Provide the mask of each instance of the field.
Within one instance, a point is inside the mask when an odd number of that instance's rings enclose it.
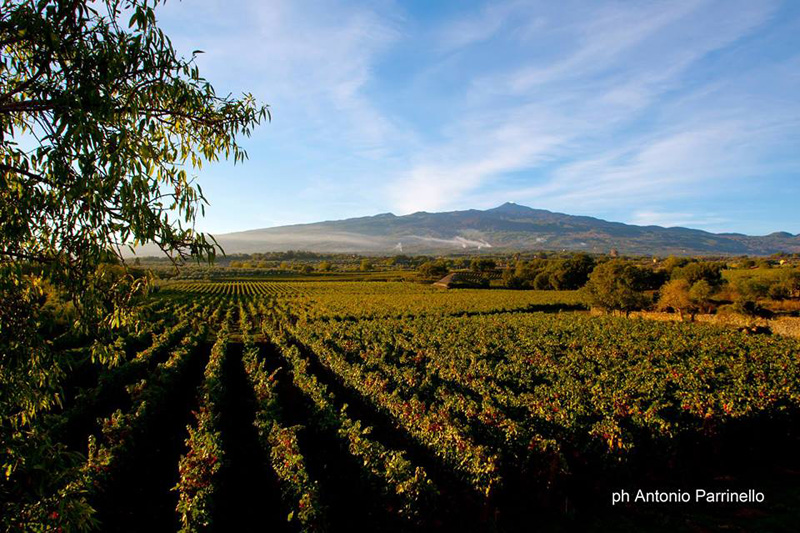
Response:
[[[798,408],[800,404],[800,340],[777,336],[751,335],[709,324],[672,323],[588,315],[578,291],[445,290],[406,282],[292,282],[240,280],[172,282],[161,287],[141,309],[142,328],[118,339],[126,360],[111,370],[92,362],[86,345],[65,346],[79,361],[67,376],[64,410],[50,419],[48,430],[69,449],[89,455],[64,477],[64,494],[85,496],[95,509],[103,531],[374,531],[445,530],[469,531],[606,530],[610,519],[621,530],[789,530],[800,521],[798,501]],[[765,505],[611,507],[611,493],[619,488],[757,490],[767,493]]]

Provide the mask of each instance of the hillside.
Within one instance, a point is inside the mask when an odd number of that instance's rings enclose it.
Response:
[[[386,213],[373,216],[277,227],[218,235],[216,237],[227,253],[249,253],[295,249],[323,252],[372,253],[378,254],[403,253],[445,253],[466,250],[518,251],[523,250],[581,250],[591,252],[607,252],[614,248],[623,254],[734,255],[767,255],[779,252],[800,253],[800,236],[780,231],[764,236],[751,236],[733,233],[719,234],[679,227],[638,226],[583,216],[574,216],[508,203],[492,209],[456,211],[437,213],[419,212],[402,216]]]

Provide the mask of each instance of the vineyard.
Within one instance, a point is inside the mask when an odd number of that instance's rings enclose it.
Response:
[[[175,282],[165,286],[166,290],[182,293],[239,296],[237,295],[250,296],[261,295],[265,296],[278,295],[293,295],[300,294],[302,290],[299,284],[281,283],[257,281],[231,281],[215,282],[189,281],[187,282]]]
[[[610,492],[622,487],[714,487],[771,491],[768,511],[745,516],[745,527],[758,529],[767,515],[771,530],[787,530],[798,521],[796,482],[788,466],[800,442],[797,423],[800,404],[800,340],[749,334],[706,324],[663,323],[587,315],[578,292],[445,290],[407,283],[192,281],[166,284],[140,310],[142,328],[117,340],[125,362],[109,370],[92,361],[86,345],[62,346],[74,352],[76,363],[66,379],[64,409],[47,419],[44,428],[74,454],[74,467],[63,473],[62,491],[39,502],[9,499],[19,528],[38,520],[52,529],[76,530],[64,520],[71,502],[84,499],[97,511],[85,523],[103,531],[406,531],[411,530],[528,531],[533,523],[545,530],[602,530],[599,517],[612,518],[622,530],[695,530],[701,525],[735,519],[729,509],[694,509],[690,519],[664,508],[612,510]]]

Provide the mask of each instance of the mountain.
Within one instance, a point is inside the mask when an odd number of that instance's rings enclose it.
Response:
[[[295,250],[331,252],[387,254],[400,253],[446,253],[460,251],[490,250],[499,252],[529,250],[579,250],[591,252],[608,252],[613,248],[624,254],[649,255],[767,255],[778,252],[800,253],[800,235],[778,232],[765,236],[749,236],[735,233],[717,234],[681,227],[639,226],[607,221],[591,217],[567,215],[510,203],[492,209],[456,211],[437,213],[419,212],[402,216],[386,213],[373,216],[261,229],[218,235],[217,239],[227,254]]]

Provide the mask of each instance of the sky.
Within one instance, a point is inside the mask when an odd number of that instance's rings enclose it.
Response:
[[[800,234],[800,2],[794,0],[562,1],[432,1],[173,0],[157,10],[158,22],[182,54],[203,50],[196,63],[219,93],[250,93],[269,106],[274,117],[242,142],[250,157],[243,165],[224,162],[202,167],[197,179],[210,203],[198,229],[218,233],[378,214],[491,208],[508,201],[541,209],[642,225],[683,226],[718,232],[765,234],[781,230]]]

